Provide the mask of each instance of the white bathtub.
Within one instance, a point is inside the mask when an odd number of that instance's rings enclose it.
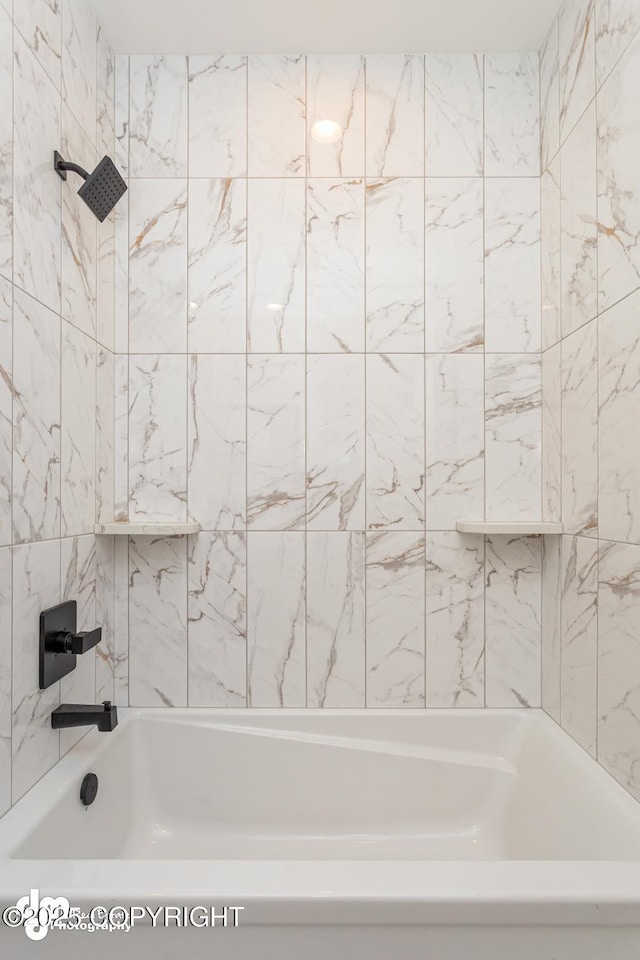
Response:
[[[238,928],[154,927],[146,916],[128,933],[51,931],[36,945],[23,932],[0,925],[0,953],[12,958],[77,956],[156,958],[319,958],[490,960],[628,960],[640,957],[640,806],[548,718],[536,711],[291,711],[122,710],[118,728],[111,734],[90,733],[0,821],[0,900],[4,909],[35,888],[41,896],[65,896],[85,913],[97,906],[243,907]],[[100,784],[96,802],[87,809],[79,801],[79,786],[86,772],[96,772]]]

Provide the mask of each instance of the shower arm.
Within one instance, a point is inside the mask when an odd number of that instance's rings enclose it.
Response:
[[[86,182],[90,174],[82,167],[72,162],[65,161],[58,151],[54,151],[54,169],[63,180],[67,179],[66,173],[69,171],[79,174]]]

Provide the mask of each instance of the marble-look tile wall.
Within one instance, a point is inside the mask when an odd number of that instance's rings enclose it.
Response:
[[[13,5],[13,19],[0,4],[0,816],[55,764],[84,731],[52,732],[49,713],[62,701],[94,703],[114,696],[113,634],[114,600],[113,544],[93,536],[96,515],[107,520],[113,514],[114,280],[114,219],[100,226],[76,193],[79,182],[72,174],[64,185],[53,169],[53,150],[92,170],[101,155],[114,152],[114,58],[108,41],[86,0],[21,0]],[[38,690],[38,626],[40,610],[68,599],[77,599],[80,630],[103,625],[103,644],[79,661],[75,673],[45,691]]]
[[[635,797],[640,799],[640,644],[637,627],[640,614],[640,461],[632,438],[640,415],[640,191],[637,160],[640,149],[640,119],[637,108],[637,90],[640,79],[640,5],[622,0],[567,0],[541,51],[542,235],[543,505],[544,518],[564,520],[564,536],[545,538],[543,564],[542,706]]]
[[[541,517],[542,371],[541,367],[539,89],[537,55],[117,56],[116,60],[116,156],[131,189],[116,218],[115,511],[122,518],[199,521],[201,533],[186,539],[138,538],[116,545],[115,677],[118,702],[137,706],[372,707],[516,706],[540,704],[541,545],[527,538],[489,541],[455,532],[457,519]],[[317,120],[335,120],[344,132],[336,143],[317,142],[312,131]]]

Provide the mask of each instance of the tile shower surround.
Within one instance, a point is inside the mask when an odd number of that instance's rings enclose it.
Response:
[[[541,518],[541,458],[539,83],[537,54],[413,56],[137,56],[116,58],[116,162],[128,178],[129,194],[116,216],[115,514],[132,519],[197,520],[203,531],[189,538],[118,538],[116,545],[116,700],[135,705],[298,707],[536,706],[540,704],[541,540],[527,537],[486,539],[455,532],[457,518]],[[316,119],[339,121],[344,135],[336,144],[319,144],[309,134]]]
[[[14,4],[0,3],[0,815],[17,800],[83,735],[83,730],[51,731],[49,716],[61,700],[90,703],[113,697],[113,544],[92,534],[96,517],[113,515],[114,277],[114,218],[100,226],[76,194],[80,181],[72,175],[64,186],[53,170],[53,148],[91,170],[99,157],[114,150],[114,60],[108,41],[83,0],[20,0]],[[79,629],[103,625],[103,641],[97,651],[79,659],[77,671],[45,691],[39,691],[37,657],[38,616],[41,609],[72,597],[78,601]]]
[[[637,159],[640,149],[640,121],[636,104],[640,74],[640,6],[632,0],[573,1],[564,3],[541,52],[542,230],[543,517],[563,520],[565,536],[544,538],[543,583],[542,703],[547,712],[639,800],[640,796],[640,650],[637,630],[640,616],[640,460],[634,438],[640,411],[640,194]]]

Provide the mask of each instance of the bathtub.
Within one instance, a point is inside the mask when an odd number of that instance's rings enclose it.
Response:
[[[48,929],[36,945],[20,926],[0,925],[0,954],[7,957],[104,958],[251,958],[359,960],[503,960],[636,960],[640,954],[640,805],[540,711],[270,711],[120,710],[120,724],[112,734],[89,733],[0,820],[0,899],[3,911],[23,897],[66,897],[83,919],[76,929]],[[126,907],[130,929],[84,929],[98,906],[100,921],[115,907]],[[86,808],[79,800],[80,783],[88,772],[96,773],[100,786],[94,803]]]

